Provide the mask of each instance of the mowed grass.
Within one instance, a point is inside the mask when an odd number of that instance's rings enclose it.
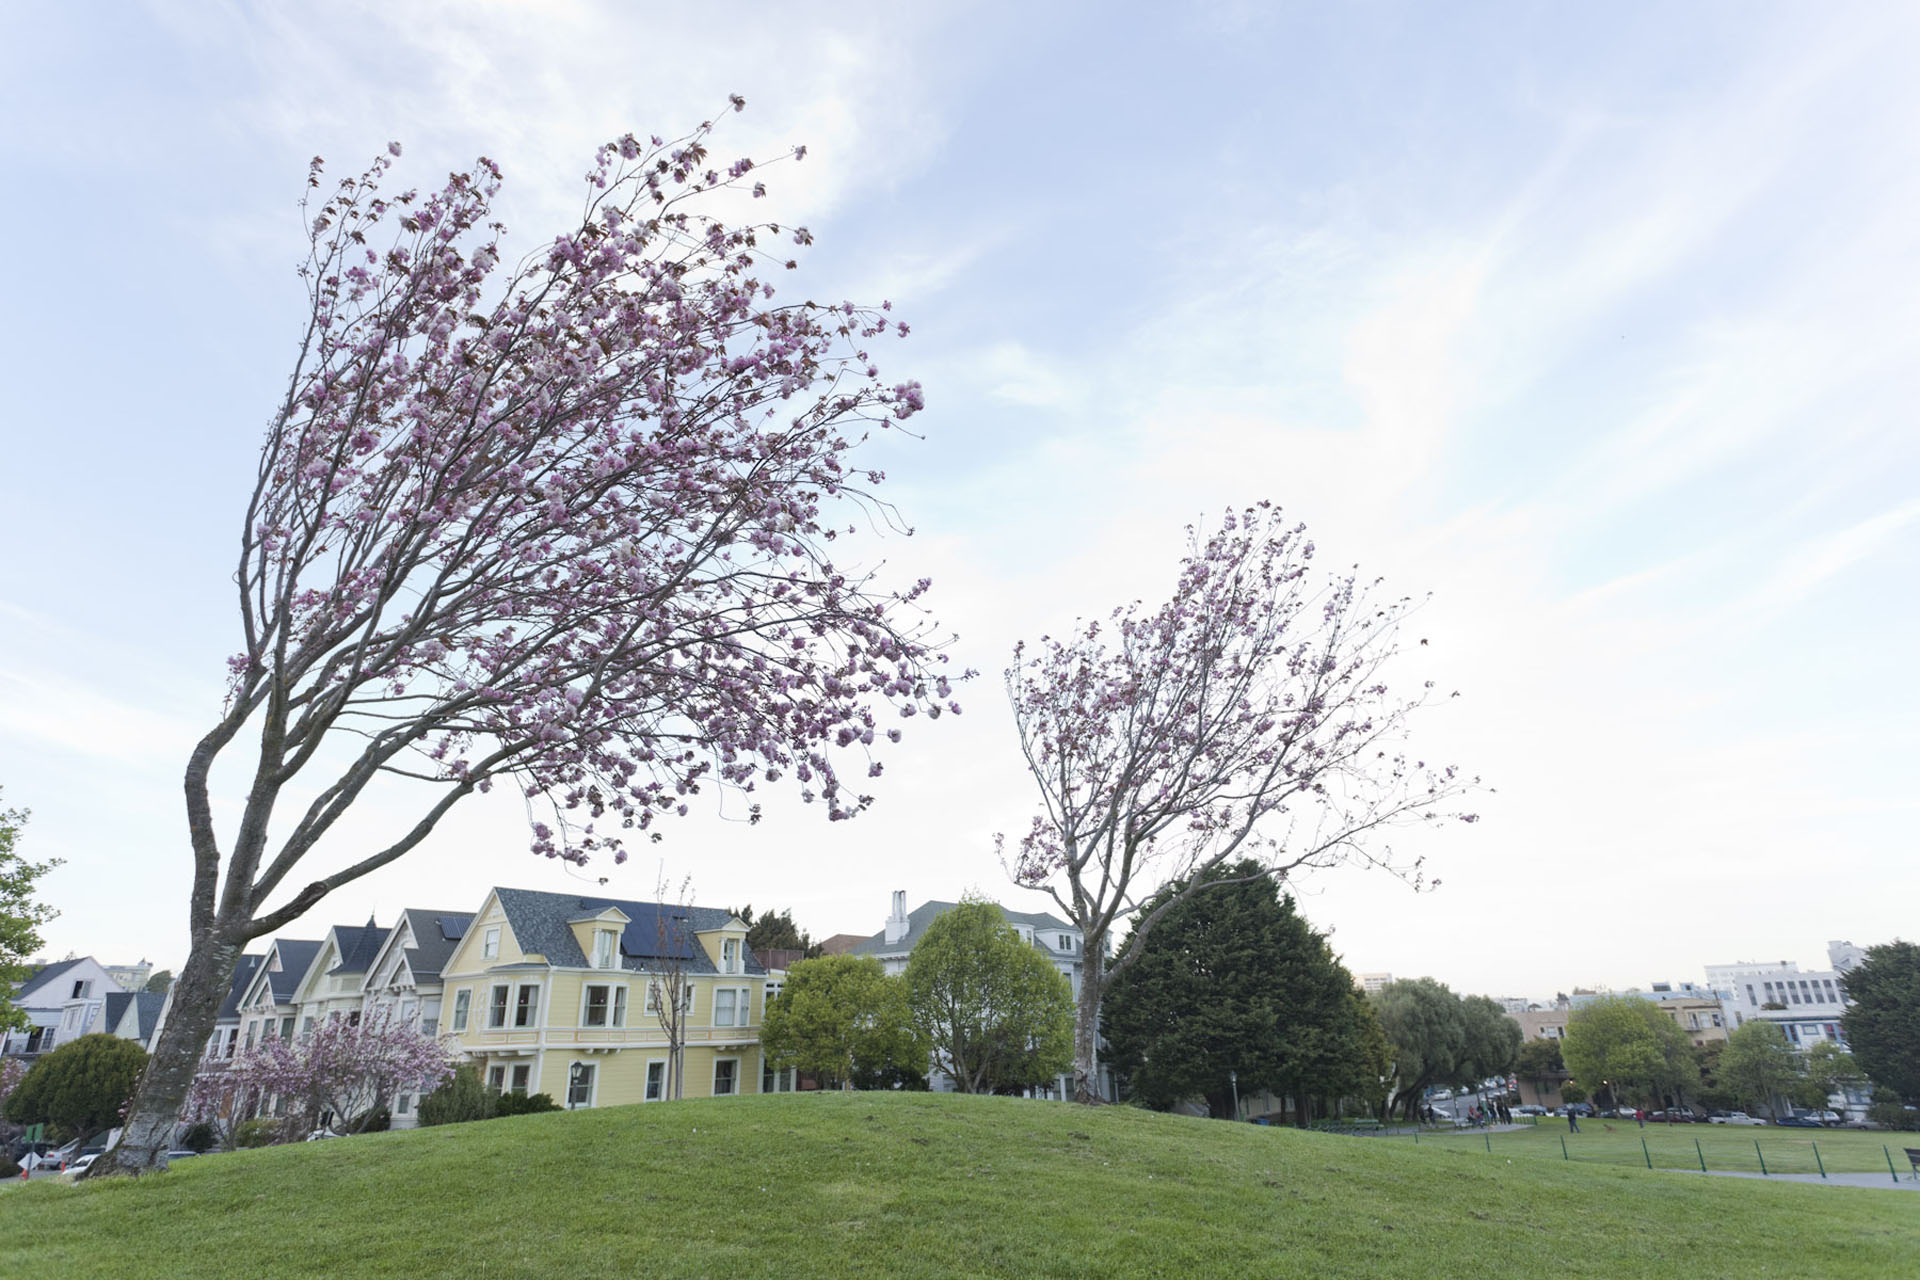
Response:
[[[1912,1277],[1920,1265],[1920,1194],[1768,1183],[1443,1150],[1435,1143],[1315,1134],[1106,1108],[921,1094],[827,1094],[740,1098],[565,1113],[205,1157],[139,1182],[34,1183],[0,1195],[0,1276],[119,1277],[872,1277],[1576,1277]]]
[[[1645,1168],[1649,1157],[1655,1169],[1699,1170],[1703,1157],[1708,1170],[1763,1173],[1784,1174],[1854,1173],[1878,1174],[1890,1180],[1889,1156],[1896,1171],[1905,1176],[1910,1168],[1902,1147],[1920,1147],[1920,1134],[1819,1129],[1648,1123],[1643,1130],[1630,1121],[1583,1119],[1579,1133],[1570,1133],[1564,1119],[1546,1119],[1527,1129],[1504,1133],[1469,1131],[1421,1134],[1420,1145],[1485,1155],[1489,1144],[1495,1156],[1595,1162]]]

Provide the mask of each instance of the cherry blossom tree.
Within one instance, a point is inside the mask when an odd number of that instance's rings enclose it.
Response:
[[[1409,756],[1404,746],[1409,717],[1433,698],[1431,683],[1410,694],[1394,693],[1383,680],[1411,600],[1383,600],[1353,572],[1322,577],[1313,573],[1314,544],[1269,503],[1227,515],[1216,534],[1193,532],[1170,601],[1150,612],[1136,605],[1116,610],[1107,623],[1080,623],[1071,637],[1018,646],[1005,678],[1021,746],[1042,802],[1028,832],[1002,854],[1016,883],[1046,890],[1085,936],[1073,1051],[1076,1098],[1097,1100],[1097,1012],[1110,979],[1136,961],[1158,918],[1192,895],[1245,878],[1212,874],[1230,859],[1257,858],[1258,874],[1280,878],[1346,861],[1386,868],[1420,886],[1420,862],[1398,862],[1380,835],[1397,824],[1475,819],[1454,804],[1477,780]],[[1170,881],[1185,884],[1135,917],[1127,946],[1108,956],[1113,928]]]
[[[415,1023],[380,1007],[356,1018],[333,1014],[291,1041],[270,1037],[240,1053],[231,1063],[213,1064],[195,1081],[183,1119],[231,1128],[239,1115],[272,1099],[282,1100],[304,1128],[325,1121],[338,1130],[357,1133],[399,1092],[429,1092],[454,1074],[453,1054],[440,1039],[424,1034]]]
[[[306,205],[308,313],[285,395],[269,422],[237,546],[238,634],[223,711],[189,756],[184,783],[194,872],[189,905],[191,951],[112,1168],[135,1172],[158,1165],[241,947],[299,917],[333,890],[407,854],[465,797],[504,781],[527,797],[533,851],[575,861],[610,854],[717,786],[757,821],[756,787],[788,778],[832,819],[852,818],[870,804],[852,778],[877,774],[900,717],[954,710],[921,581],[890,586],[829,556],[837,537],[860,528],[905,528],[851,455],[871,430],[891,428],[923,407],[918,383],[881,381],[873,347],[908,332],[888,307],[771,302],[786,242],[810,243],[806,228],[725,224],[710,212],[716,199],[748,208],[765,190],[753,160],[713,161],[708,123],[673,143],[624,137],[600,149],[589,171],[581,222],[511,268],[503,266],[502,225],[490,215],[501,172],[486,158],[429,194],[385,192],[393,153],[328,191],[316,159]],[[371,785],[388,781],[417,794],[416,820],[384,839],[328,858],[324,874],[298,874]],[[215,822],[215,763],[246,778],[232,823]]]

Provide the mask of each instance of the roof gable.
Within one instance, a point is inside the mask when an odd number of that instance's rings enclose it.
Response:
[[[550,893],[497,887],[492,891],[522,952],[543,955],[556,967],[590,967],[571,927],[576,921],[599,918],[610,907],[627,917],[620,938],[620,967],[631,970],[655,969],[664,963],[677,963],[690,973],[718,972],[696,936],[738,923],[728,910]],[[744,972],[764,975],[764,969],[750,958]]]

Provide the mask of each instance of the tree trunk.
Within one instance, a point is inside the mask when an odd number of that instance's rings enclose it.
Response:
[[[232,981],[241,947],[211,929],[193,939],[190,955],[172,987],[172,999],[161,1034],[136,1087],[119,1142],[89,1172],[89,1176],[105,1173],[138,1174],[166,1167],[166,1154],[204,1050]]]
[[[1102,1101],[1098,1089],[1098,1017],[1106,976],[1104,939],[1096,940],[1089,938],[1083,952],[1082,979],[1076,1005],[1073,1077],[1074,1101],[1083,1104],[1095,1104]]]

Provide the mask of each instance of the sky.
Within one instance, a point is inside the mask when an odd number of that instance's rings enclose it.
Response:
[[[1501,996],[1700,979],[1705,964],[1780,957],[1821,968],[1826,941],[1915,937],[1920,888],[1920,429],[1920,16],[1905,5],[936,4],[226,4],[0,5],[0,239],[12,246],[0,333],[0,793],[32,814],[22,851],[65,863],[44,879],[47,953],[180,964],[190,867],[179,779],[190,744],[214,722],[238,628],[230,580],[250,470],[302,320],[297,202],[311,155],[343,174],[399,139],[398,180],[423,185],[485,153],[504,167],[510,244],[536,245],[576,214],[593,147],[624,132],[678,134],[745,95],[717,150],[759,156],[805,142],[808,161],[771,173],[768,215],[815,232],[796,292],[892,303],[915,330],[882,371],[927,387],[918,433],[868,446],[913,533],[867,549],[898,570],[927,575],[957,663],[984,673],[961,693],[965,715],[914,727],[856,822],[775,797],[758,827],[710,803],[624,866],[573,867],[531,856],[522,808],[498,794],[456,810],[415,854],[336,894],[285,933],[304,938],[411,907],[473,909],[491,884],[640,898],[687,879],[701,904],[789,908],[814,936],[878,931],[895,888],[912,903],[977,891],[1030,911],[1045,901],[1008,884],[992,836],[1024,830],[1034,805],[998,680],[1014,643],[1170,590],[1188,524],[1267,498],[1307,524],[1323,555],[1429,601],[1399,676],[1462,691],[1413,727],[1419,749],[1484,777],[1477,824],[1396,837],[1440,882],[1425,892],[1359,869],[1324,872],[1291,887],[1349,965]],[[379,793],[315,857],[334,867],[410,821],[417,795]],[[240,774],[215,774],[229,818]]]

